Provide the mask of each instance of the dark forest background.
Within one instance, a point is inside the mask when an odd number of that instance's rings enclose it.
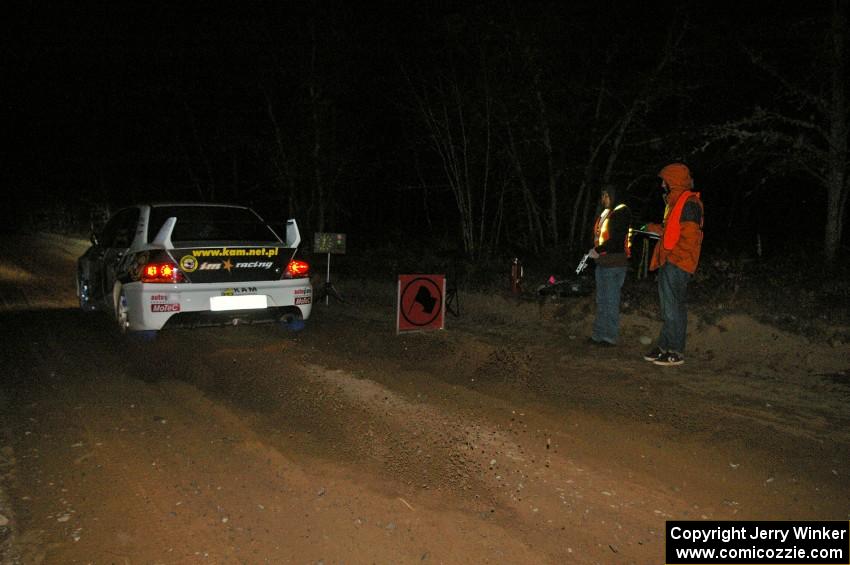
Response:
[[[2,174],[4,229],[83,229],[95,214],[133,202],[186,200],[251,204],[270,221],[296,217],[306,238],[314,231],[347,232],[350,249],[415,249],[482,262],[514,255],[570,262],[589,245],[589,232],[601,188],[612,185],[627,197],[637,223],[660,219],[663,207],[655,174],[667,163],[681,160],[690,166],[706,206],[706,253],[778,255],[796,247],[813,256],[837,259],[847,247],[848,102],[846,0],[807,2],[670,2],[646,6],[635,2],[322,2],[233,3],[228,11],[192,10],[182,4],[21,5],[4,22],[3,122],[8,142]]]

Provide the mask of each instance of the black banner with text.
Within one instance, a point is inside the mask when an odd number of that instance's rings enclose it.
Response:
[[[666,561],[667,565],[682,564],[696,565],[701,564],[814,564],[821,565],[850,563],[850,522],[838,521],[667,521],[666,526]]]

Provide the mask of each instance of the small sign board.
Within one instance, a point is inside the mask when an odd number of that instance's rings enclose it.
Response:
[[[346,234],[340,233],[314,232],[313,253],[332,254],[345,254],[346,250]]]
[[[424,275],[419,273],[410,275],[399,275],[398,282],[397,309],[397,333],[443,329],[445,325],[446,292],[445,275],[439,274]]]

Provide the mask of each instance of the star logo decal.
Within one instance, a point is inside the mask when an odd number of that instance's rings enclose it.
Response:
[[[222,264],[223,269],[227,270],[230,274],[232,267],[233,269],[233,265],[230,259],[226,259]]]

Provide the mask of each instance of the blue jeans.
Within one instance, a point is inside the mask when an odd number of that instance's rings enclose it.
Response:
[[[604,341],[609,343],[616,344],[618,339],[619,331],[620,303],[621,290],[626,276],[627,267],[601,267],[597,266],[595,270],[596,294],[596,315],[593,326],[592,339],[596,341]]]
[[[682,354],[685,348],[687,325],[687,286],[692,275],[668,262],[660,267],[658,278],[658,286],[663,324],[658,342],[658,347],[665,351],[672,351]]]

